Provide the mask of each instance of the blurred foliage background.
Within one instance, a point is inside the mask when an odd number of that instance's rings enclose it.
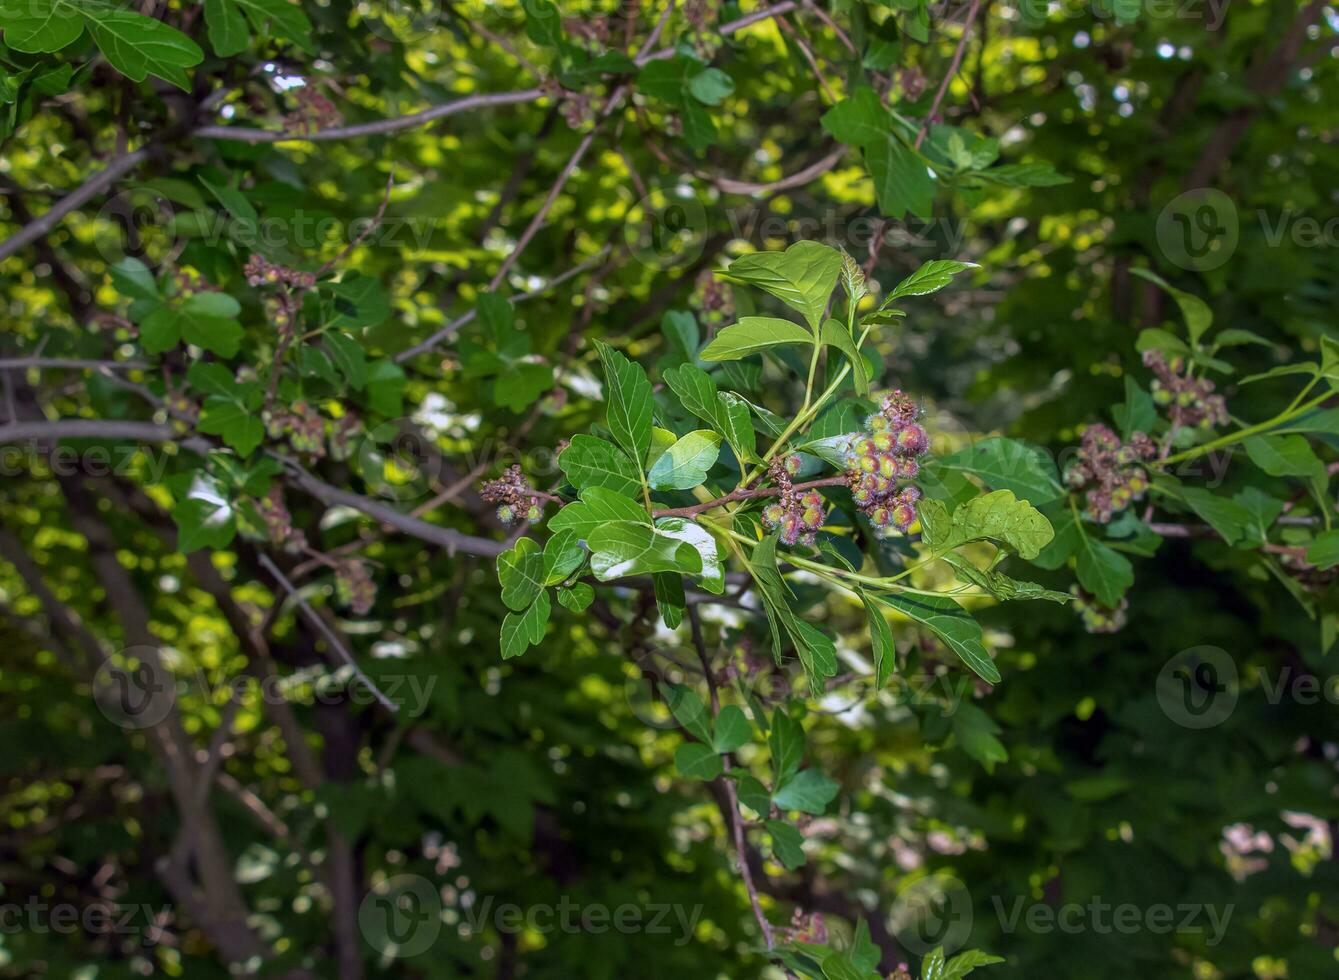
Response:
[[[882,384],[923,401],[937,454],[1001,433],[1061,452],[1124,397],[1126,374],[1147,380],[1133,344],[1140,329],[1176,324],[1176,305],[1130,270],[1145,267],[1208,301],[1218,323],[1266,338],[1221,354],[1242,375],[1316,354],[1339,299],[1334,7],[1277,0],[930,4],[921,0],[737,3],[303,3],[304,23],[266,7],[238,47],[213,37],[228,15],[185,1],[139,7],[201,44],[184,86],[117,71],[95,29],[50,53],[14,44],[34,15],[61,23],[61,4],[0,4],[4,152],[0,170],[5,325],[0,340],[7,424],[82,418],[170,425],[188,363],[180,349],[147,368],[127,303],[138,295],[108,270],[129,254],[177,290],[218,286],[238,300],[239,366],[264,378],[277,353],[272,309],[243,269],[253,250],[286,267],[340,272],[338,288],[308,294],[359,333],[366,375],[355,393],[315,360],[281,397],[310,399],[328,424],[351,415],[372,435],[352,457],[311,463],[321,483],[465,536],[397,534],[358,505],[290,480],[279,517],[239,483],[222,491],[243,532],[217,543],[218,511],[190,512],[201,464],[186,423],[164,441],[6,439],[0,533],[0,823],[0,976],[108,979],[144,976],[655,977],[770,976],[712,791],[673,776],[674,731],[651,683],[693,652],[688,622],[675,633],[650,625],[647,591],[620,587],[579,615],[558,609],[543,643],[520,660],[499,660],[496,555],[508,533],[473,488],[513,463],[550,488],[558,444],[603,416],[594,339],[651,366],[749,309],[750,298],[710,276],[735,256],[811,238],[846,247],[886,288],[930,258],[979,262],[968,283],[913,302],[908,320],[878,336]],[[834,936],[868,919],[886,973],[929,950],[906,925],[908,886],[951,874],[938,932],[1005,957],[995,976],[1312,979],[1338,974],[1334,603],[1326,580],[1306,609],[1256,563],[1212,540],[1181,539],[1140,562],[1123,631],[1090,635],[1071,609],[1046,603],[978,608],[1004,683],[972,686],[927,636],[899,629],[900,674],[871,691],[863,612],[825,593],[808,614],[836,629],[849,680],[808,705],[809,757],[842,786],[829,814],[806,825],[809,863],[796,873],[755,855],[771,922],[818,912]],[[859,149],[834,142],[821,117],[864,85],[914,128],[933,114],[927,152],[951,154],[953,132],[996,142],[1003,165],[1048,164],[1068,183],[958,178],[932,181],[933,207],[890,209]],[[1225,650],[1241,677],[1236,709],[1213,729],[1184,728],[1158,704],[1157,676],[1172,655],[1205,644]],[[95,694],[95,670],[109,652],[155,646],[176,679],[167,732],[131,726]],[[790,691],[765,652],[757,609],[742,599],[699,607],[705,645],[737,663],[741,687],[767,700]],[[426,879],[443,907],[429,950],[410,957],[368,925],[366,896],[399,874]],[[553,906],[567,899],[583,909],[670,906],[665,930],[507,928],[483,908]],[[1204,257],[1177,251],[1176,201],[1214,189],[1214,232],[1235,221],[1236,244]],[[1291,388],[1222,382],[1234,419],[1266,418],[1289,403]],[[1129,929],[1087,910],[1070,930],[1027,917],[1030,909],[1097,902],[1139,910]],[[475,303],[490,290],[511,295],[523,338],[504,352]],[[336,658],[331,629],[399,710],[388,712]],[[757,371],[731,380],[779,407],[774,379]],[[82,185],[93,189],[34,235],[23,234]],[[469,105],[392,129],[383,122],[460,100]],[[94,907],[112,907],[124,928],[87,928]],[[265,562],[277,561],[304,601],[292,601]],[[297,530],[325,561],[281,546]],[[37,364],[35,358],[114,362],[115,368]],[[54,908],[76,909],[79,927],[60,927]],[[363,589],[365,613],[338,600]]]

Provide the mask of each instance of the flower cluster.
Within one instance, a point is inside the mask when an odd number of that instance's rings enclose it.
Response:
[[[292,403],[289,410],[265,411],[262,416],[266,425],[267,433],[271,439],[278,440],[286,435],[290,444],[295,451],[316,459],[322,458],[325,454],[325,423],[321,415],[303,399]]]
[[[1094,597],[1077,586],[1073,586],[1070,591],[1075,597],[1071,608],[1080,613],[1087,633],[1113,633],[1119,631],[1127,622],[1128,599],[1122,598],[1115,608],[1106,606],[1097,601]]]
[[[197,272],[192,269],[187,268],[178,270],[173,273],[173,287],[176,295],[182,298],[188,298],[200,292],[220,292],[219,287],[212,285]]]
[[[245,264],[243,270],[249,286],[282,285],[300,289],[309,289],[315,287],[315,273],[290,268],[271,262],[259,254],[253,253]]]
[[[337,602],[342,606],[350,609],[355,615],[364,616],[371,610],[376,598],[376,585],[363,563],[356,559],[350,558],[337,560],[334,567],[336,596]]]
[[[347,411],[332,423],[329,438],[329,447],[331,458],[337,461],[345,461],[352,457],[357,447],[358,440],[363,432],[362,423],[356,414]]]
[[[505,524],[511,524],[521,519],[537,524],[543,518],[543,497],[537,494],[524,475],[520,465],[512,465],[505,470],[502,477],[484,482],[479,489],[485,502],[498,504],[497,518]]]
[[[339,125],[343,120],[341,112],[329,98],[309,84],[294,90],[293,96],[296,103],[296,108],[284,116],[284,129],[290,133],[311,133]]]
[[[266,531],[272,543],[291,553],[302,553],[306,551],[308,543],[303,531],[294,525],[281,489],[273,485],[266,495],[257,500],[257,508],[265,524]]]
[[[1152,396],[1156,404],[1169,408],[1169,416],[1174,426],[1197,427],[1207,430],[1229,422],[1224,396],[1215,393],[1215,383],[1205,378],[1192,377],[1184,357],[1175,356],[1169,361],[1160,351],[1148,350],[1143,353],[1143,362],[1156,376],[1151,386]]]
[[[1076,460],[1066,471],[1065,480],[1070,489],[1086,491],[1087,512],[1096,523],[1108,523],[1115,513],[1128,507],[1131,502],[1142,498],[1149,485],[1147,472],[1140,463],[1153,457],[1157,451],[1152,441],[1144,432],[1134,432],[1126,444],[1107,426],[1098,424],[1085,428]]]
[[[820,493],[814,489],[800,494],[791,480],[799,472],[801,461],[795,454],[771,462],[769,477],[779,490],[779,500],[763,508],[762,521],[767,528],[780,531],[781,541],[788,546],[802,541],[807,544],[813,542],[815,533],[826,520],[826,504]]]
[[[924,428],[916,422],[917,408],[910,398],[901,391],[894,391],[884,399],[880,410],[866,421],[867,434],[856,438],[851,442],[848,474],[853,500],[876,528],[894,528],[904,533],[917,519],[916,504],[921,495],[920,489],[909,482],[919,475],[919,458],[928,451],[928,437]]]

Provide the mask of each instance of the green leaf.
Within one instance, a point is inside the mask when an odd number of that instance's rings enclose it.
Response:
[[[1052,165],[1042,162],[1007,164],[983,170],[970,171],[971,175],[1006,187],[1043,187],[1056,186],[1070,183],[1073,179],[1056,171]]]
[[[950,519],[945,504],[937,500],[924,500],[921,506],[921,519],[925,529],[926,543],[937,552],[943,552],[973,541],[990,540],[1002,545],[1025,559],[1034,559],[1055,535],[1049,520],[1027,501],[1018,500],[1010,490],[997,490],[968,501],[954,510]]]
[[[541,591],[530,606],[523,612],[512,612],[507,614],[502,623],[500,638],[501,655],[504,660],[521,656],[529,646],[540,644],[551,613],[551,604],[547,593]]]
[[[211,46],[219,57],[230,57],[239,53],[245,49],[250,39],[245,19],[237,5],[231,0],[205,0],[204,9],[207,31]]]
[[[756,778],[737,769],[738,777],[738,788],[737,792],[739,801],[761,816],[766,816],[770,811],[770,794],[764,785]]]
[[[184,69],[195,66],[203,60],[203,51],[183,33],[163,22],[131,11],[85,6],[85,12],[90,32],[100,50],[115,69],[135,81],[143,81],[150,73],[185,91],[190,90],[190,80]]]
[[[734,92],[735,87],[733,79],[720,69],[709,67],[693,77],[688,84],[688,91],[695,98],[707,106],[716,106]]]
[[[503,602],[512,610],[520,611],[528,608],[539,594],[543,592],[545,577],[544,559],[539,545],[531,538],[521,537],[510,550],[501,554],[497,561],[498,578],[501,586]]]
[[[1131,268],[1132,273],[1159,286],[1170,294],[1177,303],[1185,320],[1192,345],[1198,343],[1199,339],[1211,326],[1213,317],[1211,309],[1200,297],[1173,287],[1160,277],[1149,270],[1141,268]]]
[[[801,313],[814,331],[818,330],[842,265],[841,255],[837,250],[817,242],[800,241],[781,252],[761,252],[743,256],[728,267],[725,277],[736,282],[761,288]]]
[[[625,496],[603,487],[590,487],[581,492],[579,501],[566,505],[550,518],[548,527],[555,532],[570,528],[580,539],[589,539],[590,535],[601,527],[616,523],[650,524],[650,518],[643,506]]]
[[[769,819],[764,822],[770,836],[774,857],[788,870],[794,870],[806,864],[806,857],[802,847],[804,839],[803,834],[793,825],[782,820]]]
[[[655,573],[652,577],[655,596],[658,610],[666,627],[671,630],[677,629],[682,622],[686,611],[686,598],[683,585],[683,577],[677,573]]]
[[[593,602],[595,594],[593,588],[587,583],[579,582],[569,587],[564,586],[557,589],[558,603],[574,613],[579,613],[583,611]]]
[[[178,503],[172,510],[172,516],[177,528],[177,550],[184,555],[202,548],[217,550],[226,549],[236,535],[236,524],[232,509],[211,490],[198,496],[190,496]]]
[[[981,763],[988,773],[992,773],[997,762],[1008,761],[1008,751],[996,736],[1001,729],[988,714],[969,702],[961,701],[956,706],[952,715],[953,730],[959,745],[968,756]]]
[[[1330,530],[1317,535],[1307,548],[1306,557],[1307,562],[1322,570],[1328,569],[1339,565],[1339,530]]]
[[[606,373],[605,394],[607,405],[607,423],[615,441],[636,461],[644,459],[650,446],[652,422],[652,387],[642,367],[600,340],[595,342]]]
[[[337,329],[359,330],[380,324],[390,316],[391,310],[390,304],[379,281],[372,277],[356,273],[348,273],[338,282],[326,282],[321,284],[322,290],[332,295],[334,312],[329,325]]]
[[[817,691],[821,691],[826,678],[836,676],[837,672],[837,656],[835,644],[831,637],[802,618],[792,617],[789,622],[792,640],[795,644],[797,652],[811,684]]]
[[[992,965],[1005,962],[1004,958],[986,953],[978,950],[969,950],[958,955],[948,962],[941,975],[939,980],[958,980],[974,971],[978,967]]]
[[[554,585],[568,578],[584,561],[586,553],[575,533],[569,530],[563,530],[553,534],[545,546],[543,552],[543,580],[545,585]]]
[[[703,350],[700,355],[704,361],[720,361],[735,360],[779,345],[788,344],[813,345],[814,337],[798,324],[779,318],[750,316],[741,318],[739,322],[723,329]]]
[[[861,397],[867,397],[870,389],[870,379],[865,359],[856,346],[855,341],[845,325],[833,319],[829,319],[824,322],[822,333],[822,341],[825,345],[834,346],[844,354],[851,365],[856,393]]]
[[[259,34],[272,33],[293,42],[308,54],[315,53],[316,49],[312,39],[313,31],[312,25],[300,4],[292,3],[287,0],[227,0],[245,12],[254,30]]]
[[[1235,545],[1246,540],[1248,529],[1253,525],[1253,517],[1247,509],[1229,498],[1219,496],[1198,487],[1181,487],[1174,492],[1199,516],[1217,531],[1228,545]]]
[[[1138,431],[1147,433],[1157,420],[1156,406],[1151,397],[1128,373],[1124,379],[1125,401],[1114,406],[1112,414],[1123,439],[1128,440],[1133,433]]]
[[[711,743],[710,717],[704,703],[692,689],[682,685],[672,685],[667,687],[666,696],[667,705],[679,725],[685,730],[704,743]]]
[[[663,378],[687,411],[706,422],[725,437],[738,459],[746,461],[756,458],[756,439],[747,402],[732,393],[717,391],[716,384],[706,372],[690,363],[663,371]]]
[[[585,434],[577,434],[558,458],[560,468],[571,484],[579,491],[594,487],[604,488],[618,495],[631,497],[641,490],[641,475],[636,465],[622,450],[605,440]]]
[[[680,746],[675,753],[675,767],[685,779],[708,781],[718,778],[723,772],[723,762],[710,746],[699,743],[687,743]]]
[[[796,773],[804,754],[804,733],[801,725],[780,708],[776,708],[772,716],[768,739],[768,745],[771,756],[772,769],[775,783],[780,784]]]
[[[207,395],[218,395],[233,399],[237,392],[237,384],[233,372],[219,362],[194,361],[187,370],[187,380],[195,390]]]
[[[223,293],[203,292],[190,296],[179,308],[162,303],[149,312],[140,322],[142,345],[147,353],[161,353],[170,349],[182,341],[207,349],[223,357],[234,357],[238,351],[243,333],[242,326],[233,318],[239,309],[235,300]]]
[[[772,798],[775,805],[782,811],[797,810],[814,815],[822,815],[839,790],[839,785],[815,769],[806,769],[798,772],[788,779],[780,783]]]
[[[78,5],[68,0],[0,0],[0,23],[4,23],[4,42],[13,50],[29,53],[48,53],[58,51],[77,40],[84,31],[84,21]]]
[[[657,519],[656,528],[658,534],[676,539],[697,553],[701,568],[696,574],[699,585],[708,592],[719,595],[725,592],[725,574],[716,541],[706,529],[694,521],[679,517]],[[685,554],[680,551],[679,559],[685,559]]]
[[[134,257],[126,257],[110,267],[109,272],[114,286],[121,295],[134,299],[159,300],[157,284],[152,273],[144,263]]]
[[[725,705],[716,718],[711,742],[717,753],[733,752],[748,742],[752,735],[752,729],[742,709],[736,705]]]
[[[902,594],[878,594],[876,598],[900,613],[924,625],[946,643],[972,671],[989,683],[998,684],[1001,679],[998,669],[985,650],[981,626],[960,606],[949,597]]]
[[[835,140],[846,145],[863,148],[887,138],[892,132],[890,115],[873,89],[866,85],[855,89],[850,96],[832,107],[821,117],[821,125]]]
[[[341,332],[331,331],[323,335],[323,340],[332,360],[349,385],[356,390],[363,390],[367,379],[367,366],[366,357],[361,344],[355,339]]]
[[[997,437],[984,440],[936,461],[938,466],[962,471],[980,478],[990,488],[1011,490],[1019,497],[1038,507],[1063,495],[1055,463],[1043,449],[1018,440]]]
[[[263,441],[265,433],[264,425],[260,417],[255,414],[254,407],[231,396],[211,395],[205,400],[197,426],[200,432],[221,436],[225,444],[244,456],[248,455]]]
[[[919,296],[934,293],[949,285],[955,275],[967,270],[979,268],[979,264],[954,260],[933,260],[924,263],[914,272],[901,281],[891,292],[882,305],[886,306],[897,299],[909,296]]]
[[[1114,608],[1134,581],[1133,570],[1129,560],[1102,542],[1083,532],[1076,564],[1076,573],[1082,587],[1096,597],[1103,605]]]
[[[401,416],[403,408],[403,394],[406,382],[405,374],[402,368],[389,359],[380,359],[369,364],[364,392],[369,407],[383,415],[392,418]]]
[[[602,581],[633,575],[660,572],[679,572],[696,575],[702,571],[702,562],[697,550],[677,538],[644,524],[621,522],[597,527],[587,535],[587,543],[592,552],[591,568],[596,577]]]
[[[902,218],[907,212],[927,221],[931,217],[937,183],[930,173],[925,162],[897,136],[889,135],[882,140],[871,144],[865,150],[865,163],[873,181],[879,212],[890,218]]]
[[[867,613],[875,672],[875,687],[880,690],[896,666],[896,650],[890,627],[883,613],[873,602],[867,593],[860,589],[859,594]]]
[[[718,458],[721,438],[718,433],[708,430],[694,430],[681,437],[659,457],[649,471],[648,482],[653,490],[686,490],[701,485]]]
[[[1242,442],[1249,458],[1264,472],[1273,476],[1299,476],[1320,477],[1326,473],[1325,464],[1316,456],[1306,439],[1300,435],[1261,435],[1249,437]]]
[[[493,396],[495,403],[514,412],[521,412],[553,387],[554,375],[552,365],[537,363],[519,363],[511,366],[506,372],[499,375],[493,385]]]
[[[1019,600],[1046,600],[1064,604],[1073,599],[1069,593],[1050,590],[1035,583],[1018,581],[993,569],[979,569],[966,558],[957,554],[944,555],[945,560],[954,567],[960,580],[978,587],[1000,601]]]

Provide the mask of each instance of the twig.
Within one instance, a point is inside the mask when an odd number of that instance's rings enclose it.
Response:
[[[325,638],[331,649],[346,664],[353,670],[354,674],[384,707],[393,714],[398,714],[399,707],[388,698],[362,670],[337,634],[309,604],[268,555],[260,553],[257,560],[276,580],[283,589],[294,601],[312,626]]]
[[[371,221],[340,253],[320,267],[315,274],[318,278],[340,263],[371,234],[374,229],[379,226],[385,215],[389,202],[394,180],[394,165],[392,164],[388,175],[382,200],[378,209]]]
[[[953,79],[958,73],[972,29],[973,23],[979,12],[982,0],[972,0],[963,24],[963,30],[948,70],[943,78],[928,112],[920,127],[914,145],[919,150],[928,131],[928,127],[937,114],[941,104]]]
[[[148,363],[136,361],[110,361],[69,358],[32,356],[33,357],[0,358],[0,370],[36,368],[69,369],[80,369],[104,371],[121,371],[146,370],[151,367]]]
[[[42,238],[51,232],[64,217],[104,191],[124,175],[137,167],[150,156],[148,148],[142,148],[113,159],[104,169],[64,196],[42,215],[25,225],[11,237],[0,243],[0,261],[4,260],[22,248]]]
[[[489,284],[488,291],[495,291],[545,222],[548,214],[569,179],[591,146],[601,126],[620,106],[629,86],[625,84],[619,86],[612,92],[606,105],[590,131],[586,133],[559,175],[539,209],[517,241],[515,247],[504,260]]]
[[[734,782],[728,775],[733,765],[727,754],[722,761],[726,775],[717,780],[724,790],[728,801],[728,814],[722,814],[727,818],[737,856],[741,878],[747,891],[752,909],[769,950],[776,946],[772,926],[762,909],[758,890],[753,878],[743,823]],[[687,609],[693,643],[698,655],[709,690],[712,716],[714,720],[720,711],[719,693],[703,637],[699,615],[695,607],[690,604]]]
[[[779,496],[782,491],[776,486],[750,489],[737,489],[723,496],[710,501],[679,508],[656,508],[653,517],[692,517],[731,502],[762,497]],[[792,490],[798,492],[828,486],[849,485],[849,479],[845,476],[834,476],[792,485]]]
[[[197,128],[192,133],[193,137],[252,143],[321,142],[389,134],[416,127],[472,109],[535,102],[546,94],[541,88],[531,88],[512,92],[478,94],[435,106],[416,113],[347,126],[333,127],[303,134],[264,129],[222,126],[208,126]]]
[[[395,363],[403,363],[449,339],[459,330],[474,320],[477,315],[477,309],[470,309],[419,343],[398,353],[394,358]],[[582,263],[569,269],[543,285],[511,298],[511,302],[515,304],[535,298],[599,264],[611,250],[611,246],[606,246],[597,255]]]

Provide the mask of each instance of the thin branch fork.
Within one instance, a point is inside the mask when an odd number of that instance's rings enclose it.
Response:
[[[659,508],[654,511],[654,517],[692,517],[732,502],[756,498],[778,496],[783,492],[778,487],[762,487],[760,488],[738,489],[713,500],[679,508]],[[824,487],[849,485],[849,479],[844,475],[823,478],[793,485],[792,490],[798,492]]]
[[[356,678],[371,692],[378,702],[392,714],[398,714],[400,708],[384,694],[359,666],[343,641],[331,626],[316,612],[293,584],[267,555],[262,553],[257,556],[259,562],[296,604],[311,625],[327,642],[332,652],[352,670]]]

